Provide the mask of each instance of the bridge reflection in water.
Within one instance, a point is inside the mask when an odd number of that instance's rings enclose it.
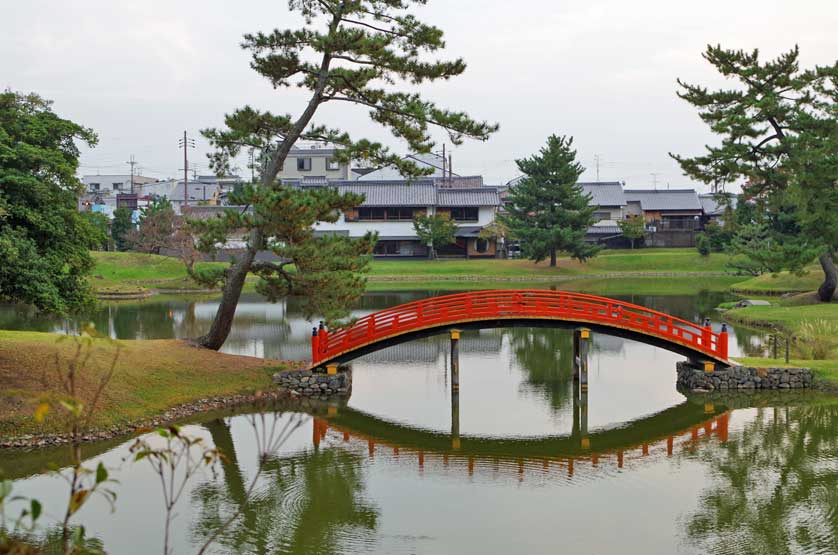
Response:
[[[429,469],[457,469],[471,476],[480,471],[515,473],[521,482],[527,474],[537,473],[541,476],[554,472],[571,479],[577,473],[614,468],[618,469],[653,458],[670,457],[679,452],[694,450],[699,442],[714,438],[723,444],[727,441],[730,411],[707,403],[704,407],[688,402],[648,417],[632,422],[622,427],[597,431],[586,437],[581,436],[582,426],[575,426],[572,435],[537,438],[503,438],[463,437],[414,428],[380,419],[353,409],[330,407],[328,416],[317,416],[312,419],[312,442],[317,450],[323,444],[347,444],[361,450],[365,449],[371,459],[382,455],[401,462],[412,461],[419,473]],[[458,427],[452,417],[452,429]]]

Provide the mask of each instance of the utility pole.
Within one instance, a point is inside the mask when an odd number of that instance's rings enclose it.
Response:
[[[189,168],[188,163],[188,148],[195,148],[195,140],[187,136],[187,132],[184,130],[183,138],[179,140],[179,148],[183,148],[184,154],[184,209],[188,204],[188,172]]]
[[[446,164],[447,160],[446,153],[446,146],[447,145],[443,144],[442,157],[442,164],[443,164],[442,168],[443,176],[442,175],[443,181],[443,185],[445,184],[446,176]]]
[[[596,173],[596,182],[600,182],[600,157],[598,154],[594,156],[595,161]]]
[[[657,180],[659,173],[651,173],[650,175],[652,176],[653,180],[653,186],[654,190],[657,190]]]
[[[453,182],[453,167],[452,154],[449,153],[448,162],[448,167],[449,177]]]
[[[133,154],[132,154],[129,161],[125,163],[130,165],[131,170],[130,185],[130,193],[134,195],[134,167],[137,163]]]

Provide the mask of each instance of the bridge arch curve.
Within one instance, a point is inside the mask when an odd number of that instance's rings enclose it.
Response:
[[[631,339],[667,349],[691,358],[711,360],[728,367],[728,335],[724,326],[721,332],[714,332],[710,327],[684,320],[650,308],[610,298],[565,291],[527,290],[484,290],[433,297],[392,307],[363,316],[344,327],[333,330],[315,330],[312,337],[312,368],[331,363],[347,362],[362,355],[396,344],[441,333],[453,328],[482,328],[518,326],[565,327],[585,326],[599,332]]]

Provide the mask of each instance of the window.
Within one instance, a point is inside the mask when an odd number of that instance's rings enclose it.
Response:
[[[487,253],[489,244],[487,239],[479,238],[475,240],[475,248],[476,252],[481,253]]]
[[[358,219],[370,221],[412,221],[414,214],[414,208],[393,207],[389,208],[377,207],[361,207],[358,211]]]
[[[374,249],[374,254],[379,256],[388,255],[400,255],[400,241],[378,241]]]
[[[449,212],[452,220],[457,221],[478,221],[479,209],[476,207],[451,207],[453,208],[446,209],[442,208],[440,210]]]
[[[311,166],[312,158],[297,158],[297,171],[311,171]]]
[[[121,190],[122,186],[122,183],[112,183],[112,189],[115,191]]]
[[[607,211],[595,211],[593,214],[593,219],[596,221],[608,220],[611,219],[611,213]]]
[[[91,191],[99,191],[100,189],[100,184],[98,183],[91,183],[90,182],[89,187]]]
[[[326,169],[329,171],[336,171],[340,169],[340,165],[338,161],[333,158],[328,158],[326,162]]]

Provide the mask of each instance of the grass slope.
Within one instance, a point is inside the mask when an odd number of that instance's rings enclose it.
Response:
[[[746,325],[761,327],[779,327],[793,332],[803,321],[820,319],[831,321],[838,321],[838,303],[820,303],[808,305],[787,305],[753,306],[730,310],[725,313],[725,318]]]
[[[182,262],[178,258],[132,252],[101,252],[95,251],[91,253],[96,263],[90,280],[97,293],[124,293],[141,292],[151,289],[188,289],[199,290],[205,288],[189,278]],[[201,263],[209,265],[223,265],[223,263]]]
[[[223,354],[195,347],[181,340],[139,340],[118,342],[122,348],[113,377],[105,391],[97,418],[91,423],[98,429],[129,423],[158,414],[171,407],[208,397],[248,393],[271,387],[270,374],[284,364],[277,361]],[[64,369],[73,356],[75,343],[68,340],[58,342],[59,335],[33,332],[0,331],[0,381],[3,385],[0,401],[0,437],[13,437],[28,433],[61,431],[60,415],[51,413],[41,425],[37,424],[32,417],[38,398],[46,392],[58,392],[59,384],[56,372],[56,360]],[[89,400],[101,378],[107,371],[116,349],[115,343],[104,340],[94,340],[94,350],[89,362],[79,374],[79,397]]]
[[[560,258],[558,267],[552,269],[546,261],[537,264],[528,260],[501,260],[489,259],[467,260],[443,260],[432,262],[417,260],[376,260],[372,263],[370,276],[374,277],[426,277],[431,280],[435,277],[527,277],[572,276],[616,273],[657,272],[693,273],[698,272],[725,272],[730,256],[722,254],[714,254],[708,257],[700,256],[695,249],[640,249],[636,250],[608,250],[601,252],[598,256],[583,263],[567,258]]]
[[[800,276],[786,272],[774,275],[766,274],[740,282],[733,287],[734,291],[775,294],[806,292],[816,290],[822,282],[823,276],[820,266],[814,265],[806,268],[806,273]]]

